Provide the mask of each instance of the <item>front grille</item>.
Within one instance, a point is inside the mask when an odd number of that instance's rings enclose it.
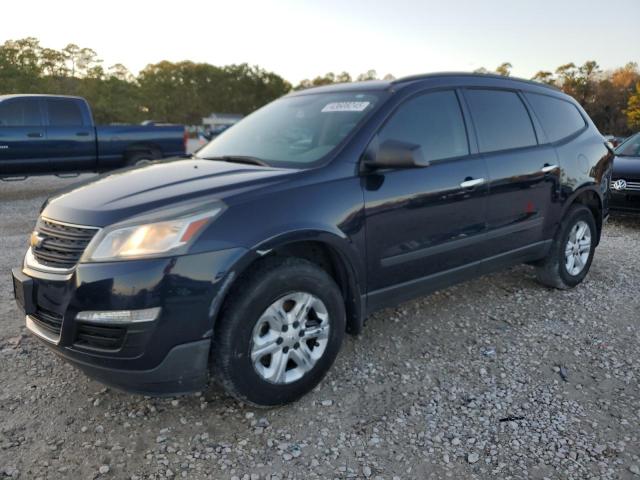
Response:
[[[629,191],[640,192],[640,181],[626,181],[626,186],[623,190],[618,190],[615,186],[615,184],[617,180],[612,180],[610,184],[610,188],[614,191]]]
[[[72,226],[40,217],[36,226],[36,232],[41,241],[35,245],[32,244],[32,251],[35,258],[39,263],[45,266],[57,268],[68,269],[75,267],[87,246],[98,230],[97,228],[91,227]]]
[[[38,327],[55,337],[59,337],[60,335],[63,317],[56,313],[43,309],[39,307],[31,317]]]
[[[124,327],[100,326],[92,324],[77,322],[76,338],[74,344],[82,347],[106,350],[117,350],[122,346],[126,331]]]

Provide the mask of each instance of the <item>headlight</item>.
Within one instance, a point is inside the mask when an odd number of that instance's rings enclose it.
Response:
[[[98,261],[127,259],[151,256],[157,256],[184,246],[194,239],[212,219],[221,213],[222,206],[206,212],[175,219],[159,221],[158,222],[118,227],[106,231],[96,242],[85,255],[88,261]]]

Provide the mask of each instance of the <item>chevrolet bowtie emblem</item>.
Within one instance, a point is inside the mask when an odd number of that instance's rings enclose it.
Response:
[[[40,236],[39,232],[34,231],[31,235],[30,240],[30,246],[33,248],[37,248],[41,246],[44,240],[44,237]]]

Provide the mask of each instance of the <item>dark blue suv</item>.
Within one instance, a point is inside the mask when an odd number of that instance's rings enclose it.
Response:
[[[344,84],[295,92],[260,109],[225,132],[188,160],[164,161],[117,171],[72,187],[47,201],[37,222],[22,267],[13,271],[16,298],[25,312],[28,329],[61,356],[100,381],[131,391],[153,394],[171,394],[202,389],[212,375],[234,396],[253,405],[276,405],[295,400],[318,384],[336,358],[345,332],[359,333],[370,312],[472,277],[523,262],[534,265],[539,281],[554,288],[576,287],[586,276],[607,214],[612,153],[582,108],[571,98],[550,87],[526,81],[487,75],[433,74],[392,81]]]

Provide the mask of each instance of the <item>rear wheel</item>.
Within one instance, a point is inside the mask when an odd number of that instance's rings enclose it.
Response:
[[[214,374],[228,392],[241,401],[260,406],[274,406],[294,401],[315,387],[324,376],[337,356],[345,331],[344,300],[337,285],[324,270],[305,260],[291,258],[284,260],[268,260],[232,290],[217,323],[212,353]]]
[[[583,281],[590,268],[595,250],[597,232],[594,218],[590,210],[582,205],[576,205],[571,208],[565,217],[554,240],[548,256],[536,268],[537,279],[543,284],[554,288],[565,289],[574,287]]]
[[[130,155],[127,159],[127,165],[132,166],[136,166],[145,165],[150,163],[154,160],[154,156],[150,153],[146,152],[142,152],[140,153],[135,153]]]

